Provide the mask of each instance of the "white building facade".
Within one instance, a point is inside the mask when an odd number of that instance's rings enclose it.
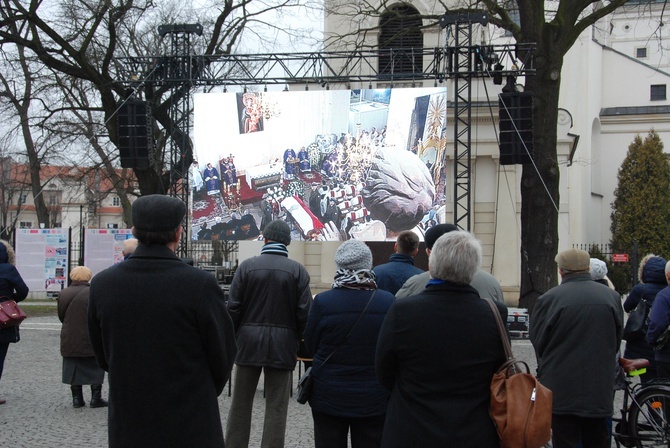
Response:
[[[566,56],[561,77],[557,151],[561,177],[559,211],[559,251],[577,244],[607,244],[610,240],[610,217],[618,171],[635,136],[645,136],[652,128],[667,145],[670,140],[670,103],[666,93],[670,78],[670,54],[663,51],[663,45],[668,43],[667,30],[660,26],[663,3],[642,6],[635,1],[586,30]],[[517,303],[520,277],[520,165],[499,165],[498,128],[498,95],[503,87],[490,81],[474,80],[472,88],[472,122],[471,206],[472,230],[484,245],[484,268],[500,280],[509,304]],[[342,14],[325,16],[325,51],[351,49],[358,30],[378,25],[378,19],[347,14],[356,8],[357,4],[329,0],[330,9]],[[306,249],[304,258],[299,257],[323,283],[331,282],[332,256],[330,246],[324,245],[322,250],[310,255],[313,249]],[[473,44],[504,44],[513,42],[503,31],[490,26],[478,28]],[[437,26],[423,31],[423,47],[443,47],[446,43],[446,33]],[[445,10],[436,2],[412,1],[390,6],[409,5],[423,15],[441,15]],[[377,47],[379,34],[367,32],[364,38],[367,44]],[[445,220],[451,222],[453,209],[448,202]],[[348,33],[350,45],[333,39]],[[451,155],[447,155],[446,170],[451,181]],[[453,198],[453,186],[447,185],[446,198]],[[452,99],[451,81],[447,80],[449,95]],[[404,87],[396,82],[393,87]],[[450,142],[454,133],[448,133]]]

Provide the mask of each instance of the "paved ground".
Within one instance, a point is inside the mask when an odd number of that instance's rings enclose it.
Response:
[[[107,447],[107,408],[92,409],[88,407],[77,409],[72,408],[69,386],[61,383],[61,367],[62,359],[59,352],[59,338],[60,324],[55,316],[28,318],[21,327],[22,341],[11,345],[5,364],[5,370],[0,387],[0,395],[8,402],[0,407],[0,447],[36,448],[43,447]],[[286,442],[286,448],[313,447],[313,429],[309,405],[300,405],[292,397],[289,408]],[[250,447],[260,446],[264,405],[261,383],[257,391]],[[513,345],[515,356],[528,362],[534,373],[535,361],[531,344],[526,340],[514,340]],[[231,399],[224,393],[218,400],[224,425]],[[90,390],[85,390],[85,400],[90,400]],[[107,384],[103,388],[103,396],[107,397]],[[297,380],[297,368],[294,377],[294,386]]]

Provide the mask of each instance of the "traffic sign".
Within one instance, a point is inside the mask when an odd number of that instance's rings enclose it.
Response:
[[[628,254],[626,253],[614,253],[616,254],[612,254],[612,262],[628,262],[629,260]]]

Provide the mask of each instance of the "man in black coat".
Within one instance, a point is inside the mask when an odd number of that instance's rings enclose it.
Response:
[[[150,447],[225,447],[217,397],[221,394],[229,377],[236,353],[236,345],[232,321],[226,310],[224,295],[213,275],[184,263],[174,254],[182,232],[181,224],[186,212],[185,204],[177,198],[160,195],[151,195],[138,198],[132,206],[133,233],[140,243],[132,257],[97,274],[91,282],[88,316],[88,324],[91,341],[97,361],[109,374],[109,448]]]
[[[589,273],[590,259],[588,252],[577,249],[567,249],[555,257],[561,277],[561,284],[550,289],[537,300],[530,321],[530,339],[536,352],[538,380],[553,392],[552,441],[554,448],[573,448],[580,445],[586,448],[610,448],[608,421],[613,412],[614,380],[614,368],[622,338],[623,324],[623,310],[619,294],[605,285],[592,281]]]

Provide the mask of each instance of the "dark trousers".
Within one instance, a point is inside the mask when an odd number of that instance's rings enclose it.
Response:
[[[314,411],[312,411],[314,423],[314,434],[315,448],[347,448],[348,444],[348,434],[351,430],[351,448],[379,448],[381,445],[385,416],[368,417],[360,418],[334,416]]]
[[[4,367],[4,362],[8,351],[9,345],[9,343],[0,343],[0,377],[1,379]]]
[[[607,417],[595,418],[589,418],[572,415],[560,415],[552,414],[552,436],[553,448],[576,448],[580,446],[584,448],[610,448],[611,444]]]

